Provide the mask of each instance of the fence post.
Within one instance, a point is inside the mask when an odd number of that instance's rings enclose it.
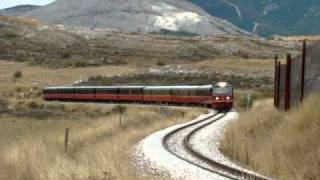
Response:
[[[277,77],[278,79],[277,75],[278,75],[277,73],[278,69],[277,71],[278,66],[277,68],[278,61],[278,57],[279,56],[275,55],[274,66],[274,105],[276,108],[277,104],[277,95],[278,97],[277,92]]]
[[[286,72],[286,76],[285,93],[285,111],[288,111],[290,108],[290,102],[291,80],[291,54],[287,54]]]
[[[301,69],[302,67],[301,72],[301,90],[300,99],[300,103],[302,103],[304,98],[304,94],[305,78],[305,69],[306,53],[306,40],[303,41],[302,56],[302,65]]]
[[[69,135],[69,128],[66,128],[65,133],[64,149],[65,153],[69,152],[68,151],[68,147]]]
[[[277,77],[277,90],[276,95],[277,93],[277,99],[276,97],[277,101],[276,103],[277,103],[276,107],[279,108],[280,102],[280,83],[281,69],[281,62],[278,62],[277,75],[278,79]]]

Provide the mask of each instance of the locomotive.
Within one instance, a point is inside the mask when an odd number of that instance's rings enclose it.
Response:
[[[233,108],[233,88],[231,84],[224,82],[220,82],[214,85],[192,86],[75,86],[53,87],[47,87],[43,89],[43,100],[72,101],[85,101],[108,102],[123,102],[144,103],[148,103],[182,105],[200,105],[219,110],[227,110]]]

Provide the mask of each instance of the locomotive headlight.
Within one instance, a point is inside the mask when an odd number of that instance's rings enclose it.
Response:
[[[219,97],[217,97],[214,99],[219,100]]]
[[[228,96],[227,95],[226,100],[230,100],[230,97]]]

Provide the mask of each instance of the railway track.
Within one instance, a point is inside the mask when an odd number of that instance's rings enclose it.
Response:
[[[243,179],[266,180],[270,180],[268,178],[242,170],[228,166],[219,162],[215,161],[195,150],[192,146],[190,142],[193,136],[195,136],[199,131],[208,126],[224,118],[229,112],[218,112],[205,118],[187,125],[183,126],[172,131],[165,135],[162,141],[162,144],[167,151],[171,154],[182,160],[187,162],[195,166],[211,173],[217,174],[228,179]]]

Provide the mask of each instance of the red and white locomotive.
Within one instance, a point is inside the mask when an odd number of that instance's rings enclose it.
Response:
[[[231,109],[233,106],[233,88],[231,84],[225,82],[221,82],[214,85],[194,86],[83,86],[53,87],[48,87],[43,89],[43,98],[46,100],[71,101],[90,101],[113,102],[125,102],[148,103],[161,103],[183,105],[200,105],[209,107],[215,109]]]

